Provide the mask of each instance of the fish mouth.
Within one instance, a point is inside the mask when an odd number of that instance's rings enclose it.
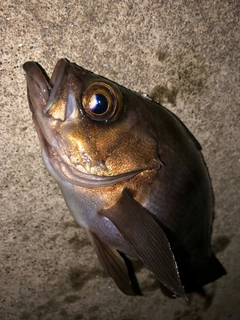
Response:
[[[61,152],[58,141],[59,137],[52,127],[50,122],[55,121],[48,116],[48,110],[54,102],[63,82],[65,77],[67,79],[69,73],[69,69],[75,66],[65,59],[60,59],[57,64],[50,79],[42,68],[38,63],[31,61],[24,63],[23,68],[26,73],[27,86],[29,105],[32,115],[33,120],[41,145],[43,161],[50,172],[56,179],[57,181],[62,180],[78,186],[90,188],[95,188],[114,185],[118,183],[132,178],[139,173],[147,169],[145,168],[140,168],[132,171],[110,176],[106,176],[86,173],[79,170],[74,167],[67,156]]]

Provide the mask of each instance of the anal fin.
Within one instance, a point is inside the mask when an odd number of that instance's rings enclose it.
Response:
[[[123,259],[118,252],[109,246],[104,243],[99,239],[95,233],[88,231],[88,235],[96,253],[102,265],[109,276],[112,277],[118,287],[124,294],[129,295],[134,295],[136,294],[133,289],[131,283],[128,273],[128,270]]]

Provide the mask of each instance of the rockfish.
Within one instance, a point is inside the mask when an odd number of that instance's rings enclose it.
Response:
[[[187,292],[202,290],[202,286],[217,279],[226,273],[224,269],[211,250],[211,235],[213,219],[213,197],[209,175],[201,153],[201,148],[198,142],[178,118],[169,111],[149,98],[129,90],[105,78],[88,71],[65,59],[60,59],[57,64],[50,80],[43,69],[35,62],[26,62],[23,67],[26,73],[28,100],[34,123],[40,140],[43,160],[45,165],[58,184],[69,210],[78,224],[85,230],[103,267],[112,278],[122,292],[129,295],[140,294],[140,289],[135,283],[127,256],[139,258],[150,272],[156,276],[164,293],[168,295],[184,297]]]

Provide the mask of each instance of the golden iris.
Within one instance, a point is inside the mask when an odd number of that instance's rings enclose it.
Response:
[[[123,106],[122,95],[119,89],[115,86],[106,81],[93,82],[89,84],[84,91],[82,97],[82,105],[85,111],[90,118],[97,121],[103,121],[101,122],[111,121],[115,120],[119,116]]]

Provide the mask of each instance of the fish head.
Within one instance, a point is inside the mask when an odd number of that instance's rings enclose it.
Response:
[[[60,59],[57,64],[50,79],[41,67],[35,62],[26,62],[23,67],[26,73],[29,105],[32,112],[33,119],[41,144],[44,162],[50,164],[54,171],[62,179],[76,185],[89,188],[115,185],[122,181],[130,179],[136,175],[159,169],[161,165],[158,159],[157,142],[145,127],[147,123],[142,112],[142,97],[100,76],[94,74],[65,59]]]

